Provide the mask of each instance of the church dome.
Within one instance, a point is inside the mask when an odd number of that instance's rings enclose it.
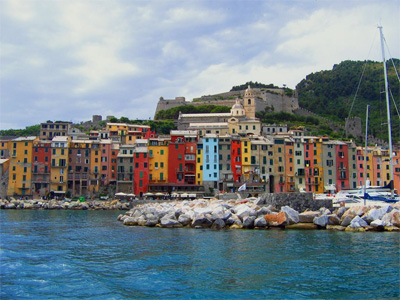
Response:
[[[232,107],[231,111],[231,115],[233,116],[241,116],[245,115],[245,110],[239,99],[237,97],[236,102]]]

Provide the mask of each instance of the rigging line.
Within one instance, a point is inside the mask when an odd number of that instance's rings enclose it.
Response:
[[[368,52],[367,58],[365,61],[364,67],[359,81],[358,84],[354,98],[347,118],[345,122],[344,131],[342,135],[342,139],[343,138],[347,131],[347,123],[351,115],[356,98],[365,72],[367,63],[369,59],[373,46],[375,43],[377,36],[377,34],[375,34],[372,41],[370,48]]]
[[[399,110],[396,103],[393,95],[391,89],[389,90],[390,92],[390,94],[395,108],[399,117],[400,120],[400,115]]]
[[[358,83],[355,95],[353,99],[351,107],[347,118],[345,124],[345,131],[342,135],[342,139],[347,130],[347,123],[351,115],[354,105],[356,98],[358,94],[359,89],[364,75],[368,61],[366,60],[364,65],[363,70]]]
[[[386,42],[386,39],[384,39],[384,40],[386,47],[387,50],[389,54],[391,62],[392,62],[395,72],[399,81],[400,81],[400,77],[395,64],[392,56],[390,52],[390,50]]]

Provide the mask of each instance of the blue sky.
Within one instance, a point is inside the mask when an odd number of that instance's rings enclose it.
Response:
[[[309,73],[331,69],[333,65],[344,60],[381,60],[378,24],[382,25],[391,56],[400,58],[400,0],[338,0],[256,1],[252,0],[192,1],[152,1],[78,1],[0,0],[0,129],[21,128],[50,120],[60,120],[76,122],[91,120],[93,114],[144,119],[152,118],[159,98],[169,99],[182,96],[189,100],[199,96],[229,91],[232,86],[254,81],[293,88]]]

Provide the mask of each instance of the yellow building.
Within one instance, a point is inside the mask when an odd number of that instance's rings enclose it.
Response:
[[[9,175],[9,179],[7,195],[10,196],[32,196],[32,157],[33,141],[37,139],[36,137],[20,137],[9,142],[11,158],[10,157]]]
[[[90,165],[90,179],[89,192],[93,194],[99,191],[100,181],[101,159],[101,155],[100,142],[96,141],[93,141],[91,152]]]
[[[149,140],[148,148],[149,154],[149,184],[165,183],[169,182],[168,181],[168,152],[169,154],[168,145],[171,138],[154,138]]]
[[[241,147],[242,151],[241,155],[242,163],[242,174],[244,178],[244,182],[249,181],[249,178],[251,170],[251,141],[247,137],[245,138],[241,138]]]
[[[197,144],[196,159],[196,184],[198,185],[202,185],[203,183],[203,146],[202,142]]]
[[[51,170],[50,191],[54,193],[54,196],[65,196],[67,191],[68,173],[68,151],[69,141],[68,137],[57,136],[53,138],[52,142],[51,165]]]
[[[6,140],[2,140],[0,143],[0,158],[9,158],[10,156],[10,146],[11,141]]]

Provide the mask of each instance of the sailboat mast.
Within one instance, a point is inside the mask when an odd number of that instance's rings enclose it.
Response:
[[[387,115],[388,127],[389,149],[390,176],[391,186],[391,193],[392,199],[394,196],[394,191],[393,182],[392,182],[394,177],[393,162],[392,136],[391,127],[390,105],[389,99],[388,86],[387,69],[385,56],[384,43],[384,38],[382,30],[382,26],[378,26],[380,32],[381,44],[382,56],[384,69],[385,81],[385,93],[386,97]]]
[[[366,116],[366,122],[365,139],[365,143],[364,162],[364,190],[363,188],[364,196],[364,205],[366,205],[366,201],[367,177],[367,156],[368,138],[368,129],[369,111],[369,105],[367,105]]]

